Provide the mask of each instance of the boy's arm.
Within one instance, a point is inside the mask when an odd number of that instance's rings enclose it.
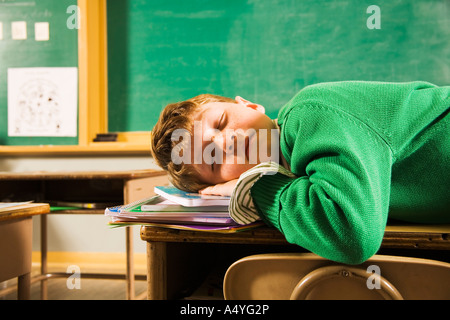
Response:
[[[391,165],[393,161],[390,148],[378,134],[357,119],[349,115],[323,107],[306,106],[293,109],[285,123],[285,148],[292,150],[288,160],[292,170],[298,178],[291,178],[281,174],[263,176],[250,188],[253,201],[261,217],[281,231],[289,242],[297,244],[323,257],[336,261],[353,264],[361,263],[377,252],[383,237],[389,205]]]

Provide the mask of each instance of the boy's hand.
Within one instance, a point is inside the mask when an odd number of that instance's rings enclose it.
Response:
[[[231,196],[233,190],[237,183],[238,179],[234,179],[226,182],[211,186],[210,186],[198,191],[201,194],[216,195],[227,196]]]

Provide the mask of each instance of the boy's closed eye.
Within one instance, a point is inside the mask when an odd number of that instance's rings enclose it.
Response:
[[[225,112],[223,112],[220,118],[218,123],[217,128],[218,129],[220,130],[224,123],[223,124],[225,116]]]
[[[216,128],[219,130],[224,126],[225,120],[225,112],[223,112],[220,117]],[[211,165],[210,164],[211,170],[214,173],[217,168],[217,164],[213,161]],[[211,154],[212,158],[215,158],[215,149],[213,149]]]

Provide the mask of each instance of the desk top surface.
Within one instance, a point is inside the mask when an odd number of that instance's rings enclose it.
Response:
[[[49,204],[41,203],[30,203],[26,204],[18,205],[12,207],[0,208],[0,222],[9,220],[25,218],[30,216],[42,214],[46,214],[50,212],[50,208]]]
[[[147,170],[139,170],[117,171],[65,171],[51,172],[47,171],[25,172],[0,172],[0,180],[65,180],[88,179],[135,179],[142,178],[165,175],[166,173],[161,170],[153,170],[149,169]]]
[[[284,236],[277,229],[265,226],[240,232],[226,234],[209,232],[181,230],[146,226],[141,226],[141,239],[150,242],[191,242],[214,243],[259,244],[284,245],[288,244]],[[450,225],[427,225],[400,224],[388,226],[385,231],[382,247],[389,248],[404,248],[425,249],[450,250]]]

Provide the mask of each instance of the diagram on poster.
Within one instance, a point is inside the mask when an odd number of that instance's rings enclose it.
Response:
[[[10,68],[8,71],[8,136],[24,136],[73,137],[77,136],[77,107],[78,103],[77,94],[78,89],[77,84],[78,75],[77,68]]]

